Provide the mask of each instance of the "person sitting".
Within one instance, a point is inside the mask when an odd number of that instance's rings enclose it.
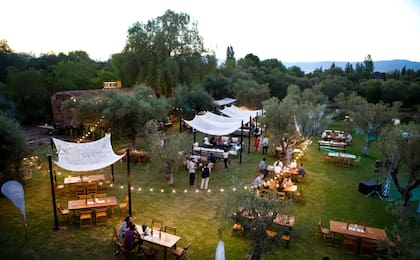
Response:
[[[321,140],[328,140],[328,134],[325,130],[322,134],[321,138],[323,139]]]
[[[274,173],[276,174],[280,174],[283,167],[283,164],[280,159],[279,159],[275,161],[273,165],[274,167]]]
[[[127,216],[121,224],[118,230],[118,237],[119,235],[120,239],[123,239],[124,237],[124,235],[127,230],[129,230],[129,228],[132,222],[132,218],[131,216]]]
[[[303,163],[300,163],[300,165],[297,171],[300,177],[305,177],[306,172],[303,166]]]
[[[217,145],[216,144],[216,140],[214,136],[213,135],[210,139],[210,144],[213,146]]]
[[[132,222],[132,220],[131,216],[127,216],[121,224],[118,230],[118,236],[121,240],[124,239],[125,232],[128,230]],[[115,244],[115,248],[114,255],[115,256],[119,255],[120,251],[119,245]]]
[[[216,145],[221,146],[223,144],[223,140],[222,136],[219,135],[217,138]]]
[[[136,229],[134,224],[131,224],[129,228],[130,229],[126,231],[124,237],[124,248],[131,251],[132,250],[137,246],[138,246],[138,250],[137,252],[139,257],[141,254],[141,248],[140,246],[142,243],[141,237],[139,233]]]
[[[206,146],[211,146],[211,143],[210,143],[207,135],[205,135],[205,137],[203,139],[203,145]]]
[[[259,189],[260,188],[263,181],[264,174],[263,176],[263,174],[259,174],[256,178],[253,183],[253,187],[256,189]]]
[[[260,162],[258,167],[259,167],[260,174],[261,172],[264,176],[265,179],[268,173],[268,169],[267,171],[265,163],[266,159],[266,158],[263,158]]]
[[[290,177],[286,177],[283,181],[282,186],[283,184],[283,187],[289,186],[293,185],[293,182],[292,182]]]
[[[349,133],[346,137],[345,141],[347,145],[350,145],[352,141],[352,135]]]

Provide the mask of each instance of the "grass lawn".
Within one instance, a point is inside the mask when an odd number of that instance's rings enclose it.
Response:
[[[417,203],[412,203],[408,209],[410,213],[403,221],[389,210],[391,203],[367,197],[358,191],[359,182],[363,180],[374,180],[376,176],[373,171],[374,161],[382,158],[375,144],[371,147],[370,156],[362,157],[360,167],[347,169],[328,164],[322,160],[324,154],[318,150],[315,138],[302,161],[309,172],[308,178],[303,185],[305,189],[305,199],[301,202],[292,203],[290,210],[295,217],[295,226],[291,232],[292,236],[289,249],[280,246],[273,254],[263,256],[263,259],[320,259],[324,256],[328,256],[332,259],[356,259],[356,257],[343,254],[341,249],[330,247],[315,236],[318,221],[322,219],[328,228],[330,219],[342,221],[350,220],[381,228],[390,228],[396,223],[404,243],[403,254],[407,259],[419,259],[420,253],[411,247],[411,241],[419,241],[418,227],[419,219],[416,213]],[[141,164],[131,164],[132,186],[132,207],[136,224],[151,224],[151,218],[163,219],[166,225],[177,227],[177,235],[182,237],[178,245],[182,246],[191,240],[192,244],[188,253],[190,259],[213,259],[219,238],[225,242],[226,259],[244,259],[249,252],[249,247],[245,239],[240,236],[232,237],[230,228],[223,230],[221,238],[217,237],[219,224],[214,218],[214,207],[227,197],[235,196],[235,192],[229,188],[232,175],[244,183],[251,184],[256,176],[256,167],[263,156],[253,151],[248,155],[246,146],[241,165],[238,159],[233,159],[228,170],[223,169],[222,164],[213,172],[209,185],[211,192],[197,191],[198,180],[195,187],[191,188],[188,182],[188,172],[177,169],[175,173],[175,183],[169,186],[165,184],[164,172],[157,171],[155,163]],[[112,226],[118,226],[122,218],[118,209],[115,216],[108,219],[108,225],[80,230],[77,225],[65,223],[59,216],[60,230],[53,231],[54,223],[49,175],[48,171],[34,170],[33,179],[24,183],[28,226],[26,245],[21,213],[6,197],[0,197],[0,259],[113,259],[113,247],[110,243],[112,235]],[[116,196],[120,202],[127,193],[126,163],[115,163],[115,186],[108,190],[108,196]],[[354,136],[353,144],[349,149],[350,153],[360,155],[363,141],[361,136]],[[45,165],[50,145],[35,146],[34,153],[40,155]],[[57,201],[67,207],[68,198],[62,195],[57,195]],[[328,128],[337,129],[345,129],[339,122],[335,122]],[[62,173],[58,177],[58,182],[62,182],[68,172],[57,170]],[[123,142],[115,142],[114,149],[125,147]],[[270,154],[267,158],[267,164],[272,164],[275,159]],[[161,248],[157,259],[163,259],[163,252]],[[101,171],[109,177],[110,168]],[[167,259],[175,259],[169,251]],[[381,183],[385,176],[380,176]],[[201,135],[196,135],[200,141]],[[245,139],[245,146],[249,142]]]

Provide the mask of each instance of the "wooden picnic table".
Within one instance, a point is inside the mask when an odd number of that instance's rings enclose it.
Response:
[[[166,259],[167,252],[167,248],[172,248],[181,238],[181,237],[171,234],[155,229],[153,229],[153,235],[152,233],[152,229],[148,228],[144,234],[142,230],[140,230],[142,225],[136,225],[137,232],[138,231],[141,235],[141,239],[146,242],[152,243],[152,244],[160,246],[164,248],[164,259]]]
[[[91,199],[73,200],[69,200],[68,203],[68,209],[71,210],[77,210],[90,209],[106,207],[111,207],[112,209],[112,215],[114,215],[114,206],[118,205],[118,202],[116,197],[114,196],[110,196],[112,197],[99,198]]]
[[[98,175],[80,176],[74,176],[66,177],[64,180],[64,184],[72,184],[81,183],[98,182],[105,181],[105,176],[104,174],[100,174]]]
[[[375,240],[384,240],[388,238],[384,229],[377,228],[366,226],[359,225],[351,223],[342,222],[338,221],[330,220],[330,231],[333,233],[339,233],[345,235],[349,235],[361,238],[365,238]]]

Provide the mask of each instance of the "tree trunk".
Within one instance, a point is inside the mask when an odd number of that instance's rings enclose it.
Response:
[[[172,184],[174,183],[173,170],[173,163],[168,163],[166,168],[165,179],[167,184]]]
[[[364,155],[368,155],[369,148],[371,144],[371,142],[367,141],[364,146],[362,154]]]

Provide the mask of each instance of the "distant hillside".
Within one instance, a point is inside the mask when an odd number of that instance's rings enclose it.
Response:
[[[385,60],[383,61],[374,61],[374,68],[375,72],[387,72],[397,70],[401,70],[405,66],[407,69],[420,70],[420,62],[415,62],[407,60]],[[314,71],[316,69],[322,68],[323,70],[331,68],[332,61],[323,61],[321,62],[297,62],[293,63],[285,62],[283,63],[286,67],[297,66],[301,68],[301,70],[307,73]],[[334,62],[336,66],[344,69],[348,62]],[[350,62],[355,69],[355,64],[358,62]]]

